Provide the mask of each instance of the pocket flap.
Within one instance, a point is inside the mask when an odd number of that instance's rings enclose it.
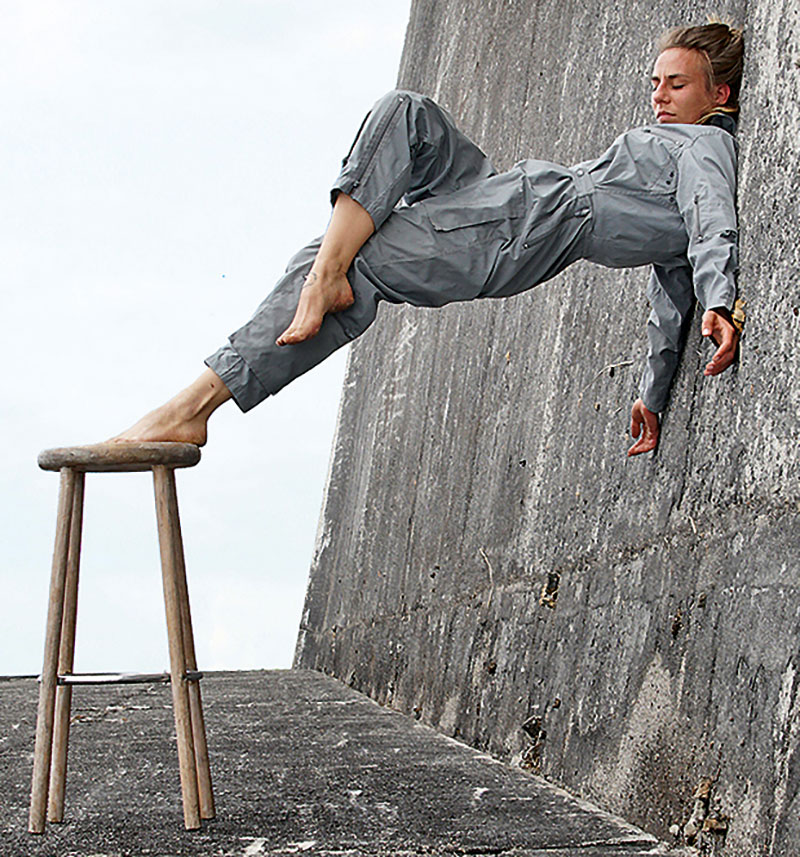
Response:
[[[452,193],[432,197],[416,204],[423,206],[434,229],[438,231],[449,231],[461,228],[522,217],[526,209],[523,187],[519,176],[511,176],[507,173],[499,176],[494,176]]]

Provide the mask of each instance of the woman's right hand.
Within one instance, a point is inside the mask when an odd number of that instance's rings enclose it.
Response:
[[[657,446],[659,431],[659,424],[658,415],[647,408],[640,397],[633,405],[631,415],[631,435],[636,441],[628,451],[628,457],[653,450]]]

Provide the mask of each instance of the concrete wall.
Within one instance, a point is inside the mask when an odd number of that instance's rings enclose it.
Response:
[[[800,493],[798,481],[800,238],[796,197],[800,164],[800,8],[797,0],[736,0],[713,10],[745,25],[748,50],[740,139],[741,295],[747,300],[748,322],[739,366],[716,380],[701,377],[709,352],[693,325],[656,456],[626,459],[628,416],[645,353],[646,270],[612,271],[581,263],[541,288],[514,299],[430,310],[386,307],[352,352],[295,663],[330,673],[379,700],[495,755],[521,764],[666,838],[671,824],[686,824],[698,782],[711,777],[710,811],[727,818],[727,835],[706,836],[706,844],[735,857],[800,854]],[[502,169],[527,156],[570,163],[598,154],[621,130],[647,122],[651,43],[666,25],[706,20],[702,3],[580,0],[415,0],[398,81],[441,100]]]

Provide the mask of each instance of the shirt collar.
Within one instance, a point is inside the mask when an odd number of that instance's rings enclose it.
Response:
[[[729,113],[721,111],[714,111],[701,119],[697,124],[708,125],[721,128],[732,135],[735,135],[737,126],[736,119]]]

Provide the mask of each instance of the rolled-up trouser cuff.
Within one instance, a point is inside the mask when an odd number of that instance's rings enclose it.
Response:
[[[331,203],[334,205],[339,192],[345,193],[362,206],[372,220],[376,231],[380,228],[391,213],[396,203],[396,193],[392,193],[394,187],[387,188],[384,192],[371,196],[371,188],[365,188],[357,181],[343,172],[336,180],[332,186],[330,192]]]
[[[231,393],[233,399],[237,405],[243,412],[247,412],[266,398],[269,394],[250,368],[245,360],[230,343],[226,343],[212,355],[204,360],[205,364],[217,374]]]

